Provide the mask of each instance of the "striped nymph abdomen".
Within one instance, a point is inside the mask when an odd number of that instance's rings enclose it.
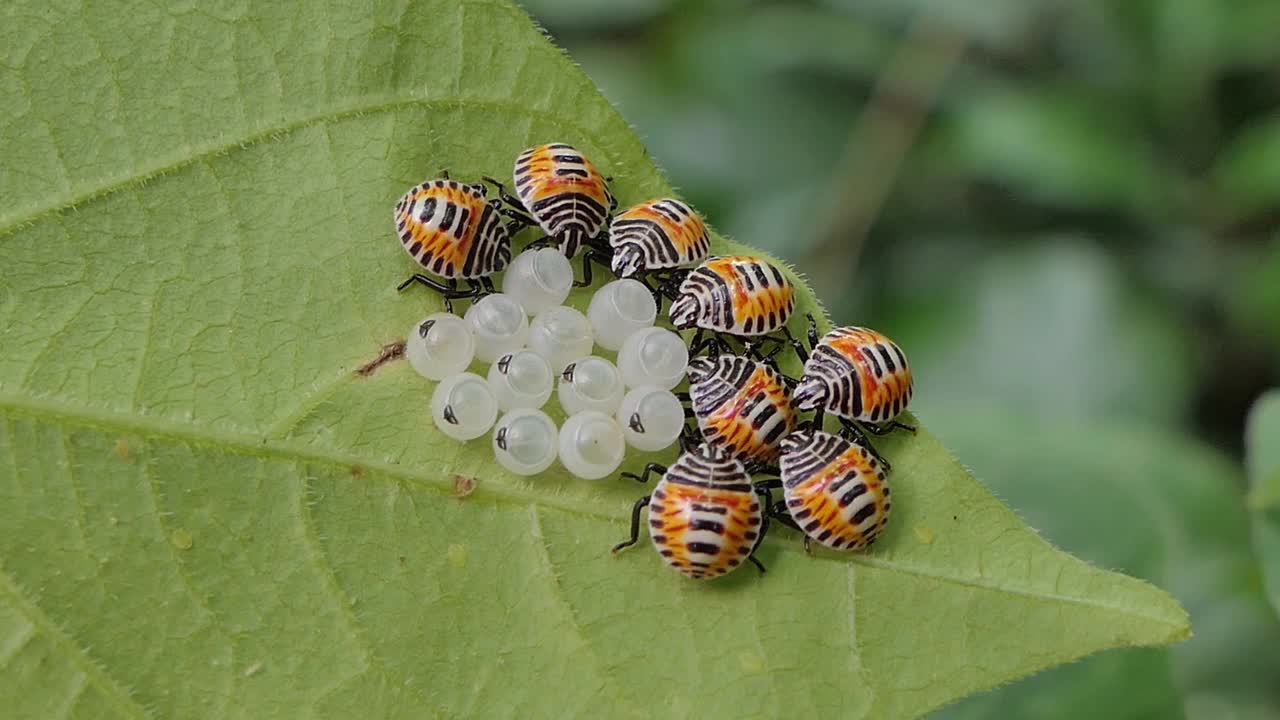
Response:
[[[835,550],[854,550],[868,547],[880,536],[887,524],[891,510],[890,493],[884,469],[867,448],[821,430],[801,430],[787,437],[782,443],[781,476],[786,509],[794,523],[810,538]]]
[[[761,539],[764,510],[743,464],[704,445],[683,455],[670,467],[654,489],[649,506],[650,537],[656,550],[668,565],[690,578],[705,579],[721,576],[734,570],[750,556]]]
[[[721,355],[693,359],[688,366],[691,405],[703,439],[713,447],[726,451],[744,462],[772,463],[778,456],[781,440],[795,429],[796,417],[782,376],[767,366],[750,358]]]
[[[554,239],[565,256],[572,258],[582,244],[600,233],[614,204],[607,181],[590,160],[572,146],[562,143],[534,146],[521,153],[515,161],[513,175],[516,194],[523,205],[547,235]]]
[[[670,319],[678,330],[695,327],[741,336],[763,335],[780,329],[787,323],[795,309],[795,288],[775,265],[749,256],[719,256],[707,259],[685,278],[669,311]]]
[[[609,241],[614,253],[610,269],[620,278],[630,277],[641,272],[682,267],[703,260],[709,252],[710,240],[706,226],[701,217],[682,201],[671,198],[660,198],[646,201],[631,207],[615,217],[610,226]]]
[[[505,268],[511,257],[510,236],[495,202],[486,201],[483,186],[463,184],[453,180],[438,179],[426,181],[410,189],[396,204],[394,214],[397,232],[406,251],[425,269],[445,279],[472,279],[486,277]]]
[[[912,373],[905,355],[897,344],[877,331],[859,327],[846,327],[833,330],[825,335],[811,353],[793,397],[794,406],[798,411],[824,410],[837,416],[861,422],[882,423],[895,419],[908,406],[912,393]]]

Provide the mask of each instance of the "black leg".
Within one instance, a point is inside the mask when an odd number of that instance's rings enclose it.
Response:
[[[819,339],[816,320],[812,313],[808,313],[807,316],[808,324],[807,333],[807,337],[810,351],[818,345]]]
[[[556,241],[551,236],[544,236],[531,242],[525,246],[524,251],[546,247],[557,247]]]
[[[679,440],[682,453],[686,453],[693,452],[703,441],[701,434],[687,423],[682,430]]]
[[[640,517],[642,511],[650,502],[650,496],[644,496],[635,503],[632,510],[631,525],[630,535],[629,539],[613,547],[611,552],[615,554],[622,550],[635,544],[638,540],[639,535]]]
[[[423,285],[437,292],[442,297],[446,311],[453,313],[452,301],[456,299],[473,298],[479,295],[480,285],[473,283],[466,289],[458,289],[456,279],[451,279],[443,282],[421,274],[415,274],[397,286],[397,291],[402,291],[407,287],[415,282]]]
[[[573,287],[585,287],[592,284],[592,273],[591,266],[592,262],[599,264],[611,271],[610,261],[612,256],[610,256],[593,247],[589,247],[582,257],[583,279],[580,281],[574,280]]]
[[[510,194],[506,189],[504,184],[493,178],[488,176],[482,176],[481,180],[494,186],[497,191],[500,198],[513,209],[522,213],[527,213],[527,210],[520,199]]]
[[[886,473],[890,471],[892,466],[874,447],[864,432],[862,426],[855,422],[846,418],[840,418],[839,421],[843,429],[842,433],[846,438],[867,449],[872,455],[883,467]]]
[[[692,357],[700,355],[709,347],[714,339],[706,336],[706,332],[704,328],[698,328],[695,333],[689,344],[689,355]]]
[[[809,350],[804,347],[803,343],[792,335],[788,327],[784,325],[782,331],[788,344],[793,348],[802,364],[806,363],[809,358]]]
[[[776,466],[769,465],[763,461],[753,459],[744,463],[745,468],[750,476],[761,475],[768,475],[779,476],[781,473],[780,469]]]
[[[755,557],[755,553],[766,536],[770,526],[770,519],[769,504],[772,500],[771,493],[766,489],[757,488],[756,492],[761,501],[761,522],[759,532],[748,558],[757,568],[761,574],[766,574],[766,567]]]
[[[627,472],[620,473],[620,477],[632,479],[642,483],[647,483],[651,474],[665,475],[667,471],[667,467],[658,463],[651,462],[646,465],[641,475],[633,473]]]
[[[783,485],[781,478],[769,478],[769,479],[758,481],[754,483],[754,487],[758,495],[763,490],[781,489]]]

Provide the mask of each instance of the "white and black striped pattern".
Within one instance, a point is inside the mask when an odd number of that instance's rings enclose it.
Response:
[[[716,577],[734,570],[748,557],[760,540],[764,515],[758,496],[742,463],[703,445],[682,456],[671,466],[655,488],[650,501],[650,536],[656,550],[670,566],[688,576],[697,579]]]
[[[833,434],[818,430],[805,430],[794,433],[784,441],[781,459],[781,476],[787,512],[804,533],[814,540],[837,550],[865,548],[875,542],[887,524],[891,508],[890,493],[884,469],[867,449]]]
[[[513,173],[516,193],[521,202],[548,235],[557,241],[563,254],[572,258],[582,244],[600,232],[608,217],[613,200],[605,181],[582,154],[567,144],[557,143],[530,148],[517,157]]]
[[[875,331],[864,328],[838,328],[827,335],[813,350],[804,367],[804,373],[795,393],[795,407],[801,410],[812,410],[820,406],[838,416],[863,422],[880,423],[895,419],[908,405],[913,393],[912,377],[907,358],[897,344]]]
[[[689,206],[677,199],[663,198],[639,204],[618,215],[610,226],[610,245],[615,250],[614,271],[620,277],[628,277],[642,270],[656,270],[680,267],[701,261],[710,252],[710,239],[704,222]]]
[[[510,237],[497,208],[484,200],[483,186],[463,184],[453,180],[438,179],[425,182],[406,193],[396,205],[394,215],[398,234],[407,252],[423,267],[441,277],[471,279],[488,276],[505,268],[511,259]]]
[[[754,257],[738,256],[718,256],[707,259],[685,277],[680,286],[678,296],[669,311],[669,317],[677,329],[696,327],[742,336],[763,335],[780,329],[787,323],[795,309],[794,287],[776,266]]]
[[[702,436],[707,444],[745,461],[756,460],[769,461],[776,457],[780,441],[794,429],[794,415],[782,376],[767,366],[750,358],[721,355],[693,359],[688,366],[691,405]]]

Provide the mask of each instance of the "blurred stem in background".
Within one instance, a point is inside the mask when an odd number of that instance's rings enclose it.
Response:
[[[859,257],[868,234],[897,179],[903,159],[910,152],[944,82],[965,48],[965,37],[938,23],[929,12],[918,11],[881,76],[841,155],[830,188],[829,208],[819,226],[817,241],[802,262],[819,297],[838,300],[847,286],[848,275],[857,271]]]

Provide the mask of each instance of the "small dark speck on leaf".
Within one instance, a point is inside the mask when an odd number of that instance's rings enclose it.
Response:
[[[954,515],[953,516],[953,520],[959,521],[958,520],[958,516]]]
[[[351,477],[357,480],[363,479],[365,475],[365,471],[363,467],[358,465],[353,465],[349,471]]]
[[[365,377],[370,376],[385,364],[403,358],[405,351],[405,341],[400,341],[385,345],[380,349],[379,353],[375,358],[361,366],[355,371],[358,376]]]
[[[457,474],[453,475],[455,497],[462,498],[471,494],[475,489],[478,481],[473,477]]]

